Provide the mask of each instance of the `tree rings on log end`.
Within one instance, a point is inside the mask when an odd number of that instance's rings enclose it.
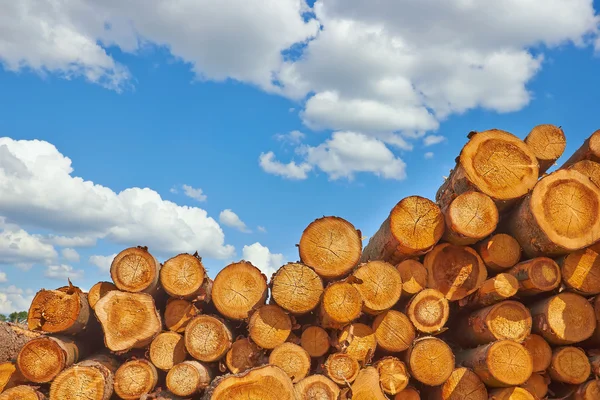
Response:
[[[415,341],[407,353],[407,363],[411,376],[423,384],[430,386],[437,386],[442,384],[450,377],[455,365],[455,361],[453,353],[450,347],[442,340],[432,337],[425,337]]]
[[[450,310],[448,301],[440,291],[433,289],[425,289],[414,296],[407,305],[407,314],[416,329],[425,333],[433,333],[439,331],[447,322],[450,314]]]
[[[317,273],[311,268],[305,265],[298,263],[289,263],[279,268],[272,280],[272,286],[271,293],[274,301],[285,310],[293,314],[300,315],[305,314],[316,308],[320,301],[323,291],[323,282]]]
[[[249,262],[243,261],[237,263],[233,263],[227,266],[218,273],[213,283],[212,292],[212,300],[219,313],[228,318],[235,320],[242,320],[248,318],[251,311],[264,304],[267,296],[267,285],[266,278],[259,269],[254,266]]]

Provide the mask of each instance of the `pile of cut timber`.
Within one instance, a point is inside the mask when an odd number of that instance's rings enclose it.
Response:
[[[596,132],[555,172],[545,174],[565,150],[565,136],[559,127],[543,124],[534,128],[524,141],[503,130],[472,132],[453,169],[433,200],[414,195],[400,200],[363,250],[361,233],[350,222],[338,217],[323,217],[309,224],[299,239],[299,262],[285,264],[269,279],[247,260],[228,265],[210,280],[198,254],[180,254],[161,263],[144,247],[127,248],[117,255],[110,268],[112,282],[98,282],[86,294],[73,285],[37,292],[29,311],[28,330],[9,324],[0,325],[0,400],[106,400],[110,399],[321,400],[350,399],[362,400],[399,399],[469,400],[550,399],[599,400],[600,392],[600,220],[600,131]]]

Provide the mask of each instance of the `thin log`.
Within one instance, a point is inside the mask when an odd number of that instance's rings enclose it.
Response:
[[[334,353],[329,355],[324,365],[324,370],[327,376],[333,381],[339,385],[343,386],[344,385],[351,384],[356,378],[360,370],[360,365],[356,359],[344,353]]]
[[[156,295],[158,288],[160,264],[153,255],[149,253],[147,247],[138,246],[125,249],[118,253],[111,264],[110,271],[111,277],[117,288],[120,290],[133,293],[147,293],[151,295]]]
[[[219,313],[225,317],[234,320],[242,320],[248,318],[251,312],[265,303],[268,289],[266,277],[261,271],[249,262],[245,261],[241,261],[227,266],[218,273],[213,283],[212,292],[212,300]]]
[[[538,400],[529,391],[521,387],[507,387],[509,388],[496,389],[490,391],[490,400]]]
[[[550,380],[548,376],[537,373],[533,373],[529,379],[521,386],[527,390],[537,398],[540,399],[546,398],[548,391],[548,387]]]
[[[496,276],[485,281],[479,289],[474,293],[465,298],[461,299],[459,302],[460,306],[471,308],[479,308],[489,306],[508,299],[516,295],[519,288],[519,281],[512,275],[505,273],[499,273]]]
[[[423,264],[416,260],[412,259],[409,259],[398,263],[397,268],[400,273],[402,281],[402,289],[405,296],[413,295],[426,288],[427,282],[427,271]]]
[[[87,297],[90,308],[94,309],[97,302],[101,298],[108,292],[113,290],[117,290],[117,287],[111,282],[98,282],[91,287],[88,293]]]
[[[360,323],[352,323],[341,330],[338,336],[338,343],[345,353],[354,358],[363,365],[369,363],[377,348],[377,341],[373,330],[370,326]]]
[[[172,299],[172,298],[167,301],[164,317],[166,328],[174,332],[181,333],[185,332],[185,330],[188,324],[193,318],[201,313],[201,310],[197,308],[195,304],[186,300],[180,299]]]
[[[284,343],[288,338],[291,332],[292,326],[292,321],[288,314],[280,307],[276,305],[266,305],[261,307],[251,315],[248,326],[248,332],[251,339],[260,347],[266,349],[272,349]]]
[[[300,339],[301,341],[301,345],[308,353],[312,357],[316,358],[324,356],[329,350],[330,346],[330,339],[328,333],[322,328],[318,326],[309,326],[303,331]]]
[[[321,299],[323,292],[323,282],[319,275],[311,268],[305,265],[298,263],[289,263],[279,268],[272,278],[271,289],[272,298],[280,307],[289,312],[296,315],[303,315],[315,309],[318,305]]]
[[[158,382],[158,373],[154,365],[147,360],[143,359],[125,361],[117,370],[114,377],[114,391],[122,400],[136,400],[143,396],[148,394],[153,391]]]
[[[524,140],[527,145],[531,150],[537,159],[539,166],[539,175],[542,176],[548,169],[554,165],[564,152],[566,145],[566,139],[563,130],[559,127],[549,124],[536,125]]]
[[[37,390],[38,388],[30,386],[24,385],[20,385],[7,390],[0,395],[0,400],[46,400],[46,396],[41,392]]]
[[[208,315],[197,315],[187,326],[184,337],[186,349],[191,356],[196,359],[203,362],[214,362],[224,357],[231,346],[233,340],[231,331],[225,323],[216,317]]]
[[[175,298],[180,298],[189,300],[193,300],[199,296],[206,296],[210,294],[210,281],[207,276],[201,257],[196,253],[192,255],[187,253],[182,253],[165,261],[160,271],[160,283],[166,293]]]
[[[187,353],[184,338],[182,335],[175,332],[167,331],[169,332],[162,332],[156,336],[150,345],[149,352],[149,358],[156,367],[164,371],[170,370],[173,366],[182,362],[186,359]]]
[[[293,343],[284,343],[274,348],[269,357],[269,364],[274,365],[279,367],[289,376],[293,383],[297,383],[309,374],[311,366],[311,358],[307,351],[300,346]]]
[[[570,166],[569,168],[577,171],[588,177],[595,185],[600,187],[600,163],[588,160],[582,160]]]
[[[375,366],[379,375],[380,384],[385,394],[395,395],[405,389],[409,382],[409,374],[406,365],[396,357],[385,357],[376,362]]]
[[[451,348],[443,341],[437,338],[431,337],[424,337],[414,341],[412,345],[408,350],[406,354],[406,363],[413,378],[422,383],[429,386],[437,386],[443,384],[450,376],[455,366],[455,358]]]
[[[343,281],[332,283],[326,287],[323,295],[323,299],[320,306],[321,325],[326,328],[339,328],[355,320],[360,316],[363,306],[363,300],[359,291],[351,284]]]
[[[114,374],[118,368],[119,364],[115,358],[104,354],[97,354],[85,360],[70,367],[59,374],[52,383],[50,387],[50,400],[62,400],[66,399],[81,400],[109,400],[112,395],[113,391]]]
[[[548,369],[550,365],[552,357],[552,350],[549,344],[541,335],[532,334],[524,340],[522,344],[528,350],[532,357],[533,363],[533,372],[542,372]]]
[[[211,371],[204,365],[197,361],[188,360],[180,363],[171,368],[167,374],[166,379],[166,385],[169,391],[178,396],[187,397],[195,395],[209,386],[211,382],[212,376]]]
[[[389,310],[377,316],[374,321],[372,326],[378,346],[387,351],[394,353],[404,351],[409,348],[415,338],[416,334],[415,329],[409,318],[404,314],[395,310]]]
[[[364,312],[372,315],[376,315],[393,307],[398,301],[402,293],[402,278],[399,271],[392,265],[383,261],[371,261],[360,265],[353,274],[356,279],[354,285],[360,293],[364,302],[363,309]]]
[[[243,337],[236,340],[228,351],[225,358],[225,363],[229,371],[234,374],[237,374],[258,366],[260,361],[263,356],[263,351],[253,342],[249,339]]]
[[[331,380],[323,375],[317,374],[304,378],[294,385],[294,390],[298,400],[339,400],[340,391],[339,387]]]
[[[430,398],[432,400],[462,400],[466,399],[473,400],[487,400],[488,396],[487,389],[479,377],[472,371],[463,367],[459,367],[454,370],[444,384],[434,389]]]
[[[587,248],[576,251],[556,261],[561,269],[562,282],[572,291],[587,296],[595,295],[600,293],[600,244],[595,244]]]
[[[561,273],[560,268],[554,260],[546,257],[539,257],[519,263],[506,272],[515,277],[519,282],[518,296],[530,296],[554,290],[560,285],[561,279]]]
[[[521,257],[521,248],[517,240],[505,233],[499,233],[493,235],[479,243],[475,247],[488,269],[493,272],[501,272],[512,267],[518,263]]]
[[[551,364],[548,370],[549,375],[553,380],[570,384],[580,384],[586,382],[591,373],[591,366],[587,356],[584,351],[578,348],[569,346],[564,346],[553,349]]]
[[[600,162],[600,130],[597,130],[588,138],[585,141],[561,167],[562,168],[566,168],[580,161],[585,160],[590,160],[596,162]]]
[[[445,216],[445,223],[446,229],[443,238],[444,240],[456,245],[470,245],[480,241],[494,232],[499,221],[499,215],[498,210],[493,200],[488,196],[482,193],[474,191],[469,191],[459,195],[450,203],[446,209],[442,209]]]
[[[203,398],[205,400],[245,400],[250,399],[273,400],[296,400],[294,388],[291,380],[281,368],[271,365],[255,368],[236,375],[227,375],[214,380],[206,391]]]
[[[54,290],[47,290],[43,289],[37,292],[31,304],[28,314],[28,329],[51,333],[72,334],[76,334],[81,332],[86,328],[90,315],[90,308],[88,304],[87,297],[80,289],[72,285]]]
[[[450,315],[449,303],[444,294],[434,289],[425,289],[414,296],[407,305],[406,310],[406,314],[417,330],[424,333],[433,333],[441,330],[447,322]]]

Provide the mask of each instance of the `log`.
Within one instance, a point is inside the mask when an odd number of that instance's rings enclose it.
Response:
[[[181,397],[174,394],[168,391],[160,389],[154,392],[149,394],[148,394],[140,396],[140,400],[186,400]]]
[[[339,387],[331,380],[323,375],[316,374],[304,378],[294,385],[294,390],[298,400],[338,400],[340,393]]]
[[[206,388],[210,385],[212,377],[211,371],[204,365],[197,361],[187,360],[189,361],[184,361],[174,366],[168,371],[166,378],[166,385],[169,391],[178,396],[187,397],[198,393]]]
[[[595,185],[600,187],[600,163],[588,160],[582,160],[570,166],[569,168],[577,171],[588,177]]]
[[[450,347],[443,341],[434,337],[424,337],[414,341],[412,345],[408,350],[406,354],[406,363],[413,378],[422,383],[429,386],[437,386],[443,384],[450,376],[455,366],[455,357]]]
[[[459,195],[468,191],[476,191],[484,193],[494,200],[500,212],[514,204],[531,190],[536,183],[539,175],[539,167],[538,162],[534,154],[525,143],[515,136],[508,132],[496,129],[479,132],[471,132],[468,137],[470,139],[463,148],[457,160],[457,165],[436,194],[436,200],[443,208]]]
[[[280,367],[269,365],[252,369],[240,374],[225,376],[214,380],[209,388],[205,393],[203,400],[246,400],[250,399],[273,400],[296,400],[293,384],[285,372]]]
[[[418,196],[411,196],[403,199],[391,210],[390,214],[378,230],[370,239],[362,254],[361,262],[380,260],[385,261],[395,265],[408,258],[426,253],[440,240],[445,230],[444,217],[439,207],[428,199]]]
[[[325,279],[333,279],[345,276],[356,266],[361,256],[362,248],[362,234],[350,223],[344,219],[332,216],[328,216],[314,220],[303,232],[298,246],[300,259],[304,264],[314,269],[317,274]]]
[[[522,344],[528,351],[532,357],[533,363],[533,372],[542,372],[546,370],[550,365],[552,357],[552,350],[550,346],[546,340],[541,336],[534,334],[532,334],[524,340]]]
[[[595,377],[600,378],[600,352],[594,351],[590,352],[589,356],[589,360],[591,368],[592,373]]]
[[[24,376],[17,370],[16,365],[12,362],[5,362],[0,364],[0,393],[7,389],[23,384],[28,383]]]
[[[341,330],[338,337],[338,342],[345,353],[354,358],[362,365],[368,364],[375,352],[377,347],[377,341],[373,330],[370,326],[360,323],[352,323]]]
[[[404,351],[409,348],[415,338],[416,333],[413,325],[408,317],[404,314],[395,310],[389,310],[377,316],[374,321],[372,326],[378,346],[386,351],[394,353]]]
[[[247,338],[241,337],[234,342],[228,351],[225,358],[225,363],[229,371],[234,374],[240,373],[257,366],[263,355],[262,350],[257,345]]]
[[[594,315],[594,321],[593,323],[595,327],[592,336],[585,343],[586,346],[592,346],[596,347],[600,346],[600,294],[594,298],[590,300],[591,304],[593,305]]]
[[[535,396],[536,398],[541,399],[545,398],[548,392],[548,384],[550,383],[550,379],[546,376],[539,373],[532,373],[531,377],[521,386]]]
[[[28,381],[36,383],[47,383],[52,381],[61,371],[82,359],[86,357],[88,353],[88,346],[81,342],[65,336],[59,336],[55,337],[41,337],[31,340],[23,346],[17,357],[17,365],[21,373]]]
[[[139,400],[141,396],[146,395],[153,391],[158,382],[158,374],[154,365],[147,360],[143,359],[125,361],[117,370],[114,377],[114,391],[122,400]]]
[[[34,387],[25,385],[20,385],[7,390],[0,395],[0,400],[46,400],[46,396]]]
[[[551,344],[558,345],[566,345],[576,343],[590,338],[594,332],[596,322],[593,308],[584,297],[573,293],[564,292],[541,301],[531,306],[530,309],[533,320],[533,332],[540,335]]]
[[[175,332],[168,331],[158,334],[150,344],[149,353],[149,360],[159,369],[166,371],[170,370],[173,366],[182,362],[186,359],[187,353],[183,336]]]
[[[521,257],[521,248],[517,240],[505,233],[497,233],[476,245],[476,248],[480,256],[488,269],[493,272],[501,272],[512,267],[518,263]]]
[[[307,351],[300,346],[293,343],[283,343],[272,350],[272,351],[269,357],[269,364],[274,365],[279,367],[289,376],[293,383],[297,383],[303,379],[309,374],[311,366],[311,358]]]
[[[85,328],[88,322],[90,315],[90,310],[86,295],[77,287],[71,285],[55,290],[47,290],[43,289],[37,292],[31,304],[28,314],[28,330],[48,332],[48,333],[75,334],[82,332]]]
[[[530,258],[544,256],[555,258],[586,247],[600,240],[600,188],[594,184],[584,175],[574,170],[559,170],[542,178],[533,190],[515,210],[513,214],[508,218],[508,232],[518,241],[526,255]]]
[[[225,356],[232,344],[232,335],[231,331],[223,321],[211,315],[198,315],[189,323],[185,331],[184,338],[186,350],[193,358],[203,362],[213,362],[218,360]]]
[[[207,276],[205,268],[202,263],[201,257],[197,253],[193,254],[182,253],[165,261],[160,271],[160,283],[166,293],[173,297],[190,300],[210,294],[210,281]]]
[[[134,348],[142,348],[148,345],[161,330],[161,322],[160,315],[156,309],[154,301],[151,295],[144,293],[132,293],[117,291],[110,291],[96,303],[95,312],[104,332],[104,339],[106,347],[114,352],[124,352]]]
[[[454,329],[458,333],[456,336],[457,341],[467,347],[473,347],[485,344],[499,340],[509,339],[519,343],[524,341],[530,335],[532,327],[532,317],[528,309],[521,303],[510,300],[506,300],[491,306],[475,311],[468,315],[462,317],[458,320]]]
[[[579,386],[579,387],[575,393],[573,399],[576,400],[595,400],[600,398],[600,381],[596,380],[591,380]]]
[[[334,382],[339,385],[344,386],[352,383],[356,378],[360,370],[360,366],[357,360],[347,354],[338,352],[329,355],[324,365],[324,370],[327,376]]]
[[[284,343],[290,335],[292,328],[292,321],[288,314],[280,307],[276,305],[266,305],[259,308],[250,318],[248,326],[248,332],[251,339],[260,347],[264,349],[272,349]]]
[[[412,259],[408,259],[398,264],[397,268],[400,273],[402,281],[402,289],[405,296],[413,295],[426,288],[427,282],[427,271],[423,264],[416,260]]]
[[[532,373],[533,365],[532,358],[528,351],[520,344],[510,340],[501,340],[478,347],[474,349],[464,350],[456,355],[458,364],[473,370],[488,387],[500,387],[521,385],[529,379]]]
[[[329,350],[330,346],[330,339],[328,333],[322,328],[318,326],[309,326],[303,331],[300,339],[301,341],[301,345],[308,353],[312,357],[316,358],[324,356]]]
[[[379,382],[384,393],[391,395],[395,395],[405,389],[409,382],[409,375],[405,364],[396,357],[384,357],[377,362],[375,366],[379,375]]]
[[[402,391],[395,396],[393,400],[420,400],[421,398],[419,392],[413,387],[408,387]]]
[[[88,293],[87,297],[90,308],[94,309],[97,302],[101,298],[108,292],[113,290],[117,290],[117,287],[113,283],[109,282],[98,282],[91,287]]]
[[[197,308],[195,304],[186,300],[180,299],[172,299],[172,298],[167,301],[164,317],[166,328],[174,332],[181,333],[185,332],[185,330],[188,324],[195,316],[199,315],[201,311]]]
[[[460,300],[459,304],[464,307],[471,308],[480,308],[492,305],[510,298],[517,294],[519,287],[519,281],[514,276],[507,273],[499,273],[494,277],[486,280],[478,290],[472,294]]]
[[[510,388],[497,389],[490,391],[490,400],[537,400],[529,391],[523,388],[519,387],[508,387]]]
[[[315,309],[318,305],[321,299],[323,292],[323,282],[319,275],[311,268],[305,265],[298,263],[289,263],[279,268],[272,278],[271,287],[271,294],[274,301],[285,310],[295,315],[303,315]]]
[[[138,246],[125,249],[118,253],[111,264],[110,271],[111,278],[117,288],[120,290],[133,293],[146,293],[153,295],[157,294],[159,278],[160,264],[153,255],[149,253],[147,247]]]
[[[444,243],[438,245],[425,256],[424,261],[424,265],[428,272],[428,287],[439,290],[449,301],[457,301],[476,291],[483,283],[487,277],[487,271],[483,262],[476,252],[476,251],[469,247],[452,245],[448,243]]]
[[[470,245],[480,241],[494,232],[499,221],[499,215],[498,210],[493,200],[488,196],[482,193],[474,191],[469,191],[459,195],[450,203],[446,209],[442,209],[445,216],[445,223],[446,229],[443,238],[446,241],[456,245]]]
[[[356,279],[354,286],[359,291],[364,303],[363,310],[366,314],[376,315],[394,306],[398,301],[402,293],[402,279],[398,270],[392,265],[383,261],[371,261],[360,265],[353,275]]]
[[[584,351],[578,348],[569,346],[564,346],[553,349],[551,364],[548,370],[549,375],[553,380],[570,384],[580,384],[586,382],[591,373],[591,366],[587,356]]]
[[[267,279],[261,271],[249,262],[245,261],[240,262],[230,264],[220,271],[217,275],[213,283],[212,292],[212,300],[219,313],[225,317],[234,320],[245,320],[253,310],[264,304],[267,296]]]
[[[434,389],[430,400],[487,400],[488,396],[487,389],[479,377],[472,371],[464,367],[460,367],[455,369],[447,380],[439,387]]]
[[[110,400],[113,390],[114,374],[118,368],[119,364],[115,358],[104,354],[97,354],[68,368],[59,374],[52,383],[50,387],[50,400],[63,400],[67,399],[80,400]]]
[[[449,303],[444,294],[434,289],[425,289],[414,296],[407,305],[406,310],[406,314],[416,329],[424,333],[433,333],[439,331],[444,327],[448,320],[450,313]]]
[[[33,332],[25,329],[21,326],[12,323],[0,322],[0,363],[2,363],[15,360],[22,346],[31,340],[42,335],[38,332]]]
[[[546,257],[539,257],[522,262],[510,269],[507,273],[515,277],[519,282],[518,296],[530,296],[554,290],[560,285],[561,279],[561,275],[560,268],[554,260]]]
[[[549,124],[536,125],[524,140],[527,145],[531,150],[537,159],[539,166],[539,175],[542,176],[548,169],[554,165],[564,152],[566,145],[566,139],[563,130],[559,127]]]
[[[325,288],[322,301],[320,308],[320,313],[322,322],[321,325],[326,328],[339,328],[355,320],[360,316],[363,306],[363,300],[359,291],[350,283],[341,281],[332,283]]]
[[[387,398],[382,391],[380,385],[380,377],[377,371],[374,367],[366,367],[359,372],[351,388],[353,400],[387,400]]]
[[[570,290],[585,296],[592,296],[600,293],[600,244],[596,244],[587,248],[576,251],[556,261],[561,270],[562,281]]]
[[[587,139],[584,142],[560,168],[566,168],[580,161],[585,160],[590,160],[596,162],[600,162],[600,130],[597,130]]]

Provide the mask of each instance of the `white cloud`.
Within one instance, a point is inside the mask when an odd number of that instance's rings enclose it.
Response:
[[[0,272],[0,283],[4,283],[7,282],[7,276],[5,272]]]
[[[262,226],[258,226],[257,229],[259,232],[263,233],[267,233],[267,229],[266,228]]]
[[[270,252],[268,247],[262,245],[258,242],[251,245],[245,245],[243,248],[243,259],[250,262],[261,270],[269,279],[284,263],[284,255],[279,253],[274,254]]]
[[[112,262],[117,255],[116,253],[108,256],[96,255],[94,255],[90,256],[89,261],[90,264],[94,265],[99,268],[101,272],[106,272],[110,271],[110,267],[112,263]]]
[[[447,139],[443,136],[437,135],[428,135],[430,136],[426,136],[423,140],[424,145],[426,146],[430,146],[441,143]]]
[[[434,153],[432,152],[428,152],[424,153],[424,158],[427,159],[432,159],[434,157]]]
[[[80,261],[80,257],[79,253],[75,250],[71,248],[65,248],[61,250],[61,254],[64,259],[70,262],[74,262],[76,263]]]
[[[0,257],[0,264],[14,264],[21,268],[26,269],[31,268],[32,265],[36,263],[46,264],[54,261],[58,258],[58,254],[52,245],[43,243],[37,236],[30,234],[16,225],[12,224],[6,223],[4,218],[0,217]],[[11,195],[5,191],[2,191],[3,195],[0,198]],[[0,175],[2,170],[0,168]]]
[[[292,161],[286,164],[280,162],[275,159],[275,154],[271,151],[265,153],[261,153],[259,160],[260,167],[266,172],[270,174],[281,176],[288,179],[299,180],[303,180],[307,178],[307,174],[312,168],[312,166],[306,163],[296,164],[296,162]]]
[[[45,272],[44,276],[53,279],[58,279],[65,280],[70,279],[71,281],[83,278],[84,270],[75,270],[71,265],[60,264],[62,265],[52,265],[48,266]]]
[[[178,194],[178,190],[174,187],[173,187],[168,191],[173,194]]]
[[[35,294],[30,289],[24,290],[13,285],[11,285],[5,288],[0,288],[0,313],[7,315],[16,311],[27,311],[29,308]]]
[[[220,213],[219,217],[219,221],[223,224],[227,226],[235,228],[240,231],[246,233],[251,233],[251,232],[243,221],[239,217],[239,216],[230,209],[225,209]]]
[[[63,155],[50,143],[37,140],[16,141],[9,138],[0,138],[0,214],[22,225],[26,224],[42,229],[51,230],[54,234],[84,237],[92,236],[105,239],[121,245],[147,245],[151,252],[162,254],[197,251],[205,257],[225,259],[235,254],[233,246],[224,244],[224,234],[219,224],[202,209],[195,207],[180,206],[164,199],[156,192],[148,188],[129,188],[117,193],[106,187],[73,175],[71,160]],[[39,238],[35,238],[35,254],[44,254],[43,260],[53,255],[51,246],[42,244]],[[40,244],[44,246],[45,252],[40,252]]]
[[[200,188],[194,188],[188,185],[185,184],[181,186],[186,196],[196,200],[200,202],[206,201],[207,197],[203,192],[204,191]]]
[[[287,134],[276,134],[275,137],[276,140],[293,144],[298,144],[304,139],[306,135],[298,130],[293,130],[295,131],[292,131]]]
[[[96,245],[97,238],[92,236],[77,236],[71,237],[49,234],[51,235],[35,235],[44,243],[49,244],[61,247],[92,247]]]

